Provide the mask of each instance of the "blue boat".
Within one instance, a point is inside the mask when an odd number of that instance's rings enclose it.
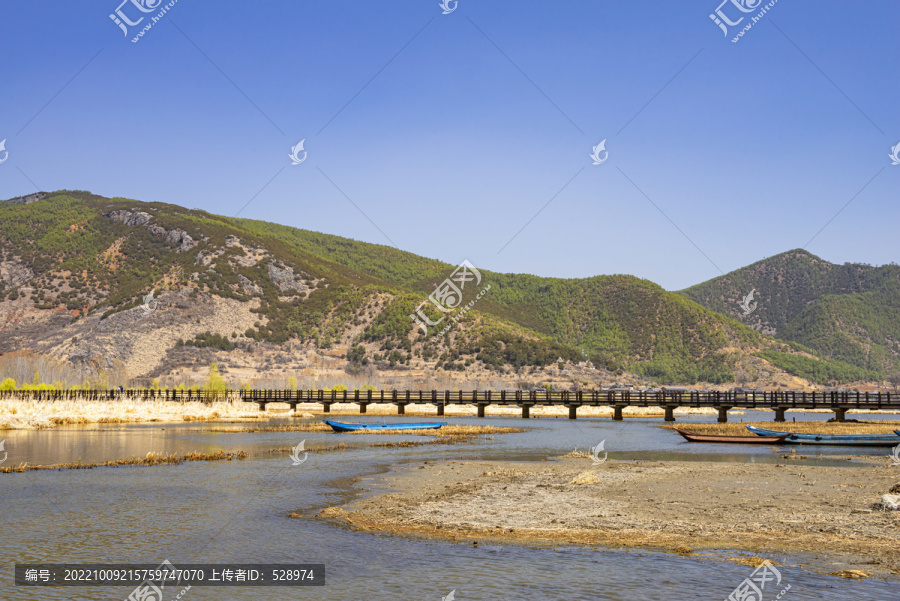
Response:
[[[787,435],[783,442],[791,444],[836,445],[857,446],[874,446],[889,447],[900,444],[900,430],[894,434],[877,435],[869,434],[852,434],[848,435],[826,434],[818,434],[796,433],[770,430],[749,425],[745,427],[753,433],[762,436],[776,436]]]
[[[428,429],[437,429],[448,424],[444,422],[397,423],[387,424],[376,424],[346,423],[324,420],[324,423],[328,424],[336,432],[375,431],[409,430]]]

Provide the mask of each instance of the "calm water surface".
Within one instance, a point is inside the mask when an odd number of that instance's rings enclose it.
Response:
[[[327,586],[311,588],[244,588],[194,587],[181,598],[187,601],[208,599],[427,600],[438,601],[455,589],[455,599],[664,600],[725,599],[753,570],[744,566],[661,553],[570,548],[536,549],[509,546],[460,544],[357,533],[313,519],[288,519],[292,511],[308,515],[353,497],[352,481],[382,473],[403,462],[454,459],[537,460],[592,446],[603,440],[611,458],[777,462],[781,455],[766,445],[692,445],[658,426],[662,420],[557,419],[447,419],[456,424],[527,425],[529,433],[486,437],[473,444],[373,450],[362,445],[374,441],[422,439],[414,436],[340,435],[329,433],[214,433],[210,429],[240,426],[203,424],[115,426],[3,432],[9,465],[105,460],[163,452],[246,450],[252,457],[243,461],[201,462],[171,466],[104,468],[0,475],[0,547],[3,559],[0,598],[17,600],[126,599],[131,587],[25,588],[11,585],[14,563],[159,563],[166,558],[175,565],[191,563],[325,563]],[[783,577],[782,587],[765,592],[767,601],[790,583],[785,600],[875,600],[900,600],[900,583],[877,580],[850,581],[802,570],[803,557],[777,557]],[[857,467],[845,458],[849,454],[887,454],[890,449],[853,449],[837,447],[797,447],[810,464]],[[350,450],[310,455],[305,463],[294,467],[285,454],[267,454],[271,448],[293,446],[305,439],[307,448],[345,441]],[[771,419],[771,413],[746,413],[744,421]],[[798,419],[827,419],[826,414],[801,414]],[[678,419],[690,423],[714,421],[714,417]]]

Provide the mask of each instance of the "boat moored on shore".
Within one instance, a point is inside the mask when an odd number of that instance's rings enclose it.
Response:
[[[745,427],[751,432],[759,436],[768,437],[785,435],[784,442],[791,444],[835,445],[858,446],[879,446],[888,447],[900,444],[900,431],[893,434],[828,434],[787,432],[764,429],[749,425]]]
[[[438,429],[447,424],[446,422],[432,422],[376,424],[350,423],[339,422],[328,420],[323,421],[328,425],[336,432],[373,431],[393,431],[408,430],[431,429]]]
[[[787,434],[780,436],[735,436],[705,435],[693,433],[679,428],[672,429],[690,442],[726,443],[749,444],[777,444],[782,443],[787,436]]]

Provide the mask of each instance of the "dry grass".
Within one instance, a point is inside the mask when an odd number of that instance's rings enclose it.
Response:
[[[861,421],[857,423],[849,422],[833,422],[806,421],[802,422],[763,422],[696,424],[666,424],[659,427],[668,428],[678,427],[697,434],[714,435],[753,436],[746,428],[747,425],[774,430],[802,433],[841,434],[891,434],[895,430],[900,429],[900,422],[894,421]]]
[[[304,452],[317,453],[322,453],[350,449],[351,447],[344,443],[340,443],[333,445],[328,445],[316,447],[304,448]],[[294,452],[294,447],[278,447],[280,448],[270,449],[266,454],[281,454],[285,453],[290,454]]]
[[[394,447],[409,447],[433,444],[455,444],[468,442],[478,438],[479,434],[471,433],[440,433],[431,440],[425,441],[406,441],[383,443],[373,443],[369,446],[376,447],[383,447],[387,448]],[[493,436],[485,436],[485,440],[492,440]],[[420,432],[410,432],[418,434]]]
[[[569,458],[588,459],[592,457],[589,453],[580,451],[579,452],[576,447],[572,452],[566,454],[559,457],[564,458]]]
[[[871,578],[872,574],[869,572],[861,570],[840,570],[842,571],[830,572],[828,575],[846,578],[848,579],[859,580],[866,578]]]
[[[317,421],[312,423],[303,423],[273,426],[253,426],[230,428],[213,428],[201,430],[205,432],[218,433],[262,433],[285,432],[331,432],[333,428],[323,423]]]
[[[196,451],[179,456],[175,453],[169,454],[151,452],[142,458],[134,457],[103,462],[84,463],[79,460],[75,462],[47,465],[30,465],[26,463],[16,466],[0,468],[0,473],[16,473],[37,470],[90,469],[97,467],[114,467],[132,465],[144,466],[167,465],[176,465],[184,462],[199,461],[215,461],[239,459],[247,458],[248,454],[243,451],[228,453],[221,451],[214,453],[202,453]]]
[[[724,561],[731,562],[750,567],[755,568],[762,566],[767,559],[759,556],[742,556],[740,557],[729,557]],[[767,560],[774,565],[780,565],[771,560]]]
[[[587,471],[579,474],[573,478],[570,482],[570,484],[598,484],[602,482],[595,472]]]
[[[439,429],[417,430],[398,430],[364,431],[348,432],[344,434],[412,435],[427,436],[476,436],[490,434],[518,433],[526,431],[525,429],[511,427],[452,425],[444,425]],[[333,432],[332,428],[326,424],[319,422],[272,426],[255,426],[235,428],[215,428],[204,431],[220,433],[249,433],[272,432]]]
[[[11,399],[0,401],[0,430],[39,429],[63,425],[105,423],[169,422],[259,419],[266,416],[254,404],[239,402],[219,402],[208,404],[200,402],[179,402],[156,400],[141,401],[127,400],[99,401],[42,401]]]
[[[468,442],[476,438],[476,435],[456,434],[444,436],[437,436],[431,440],[417,441],[404,441],[377,443],[371,443],[362,446],[373,448],[409,448],[427,445],[455,444]],[[334,445],[306,448],[305,450],[313,453],[317,453],[344,450],[355,448],[342,442]],[[279,447],[266,452],[272,454],[289,453],[293,452],[293,447]]]
[[[405,441],[382,443],[372,443],[370,446],[378,448],[401,448],[416,447],[431,444],[442,444],[446,442],[440,438],[428,441]]]

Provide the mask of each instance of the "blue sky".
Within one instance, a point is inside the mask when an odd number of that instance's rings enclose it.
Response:
[[[453,13],[443,15],[438,0],[245,2],[180,0],[135,44],[130,40],[156,11],[125,35],[109,17],[122,0],[5,0],[0,6],[0,32],[7,52],[0,68],[0,134],[10,155],[0,166],[0,198],[63,188],[194,207],[225,215],[241,215],[383,244],[454,263],[466,258],[482,269],[564,277],[629,273],[677,290],[792,248],[804,247],[831,262],[900,263],[895,225],[900,221],[900,166],[891,166],[891,147],[900,143],[900,54],[897,50],[900,3],[880,0],[857,4],[778,2],[735,44],[709,18],[720,2],[579,1],[560,2],[459,0]],[[588,154],[604,138],[608,159],[594,166]],[[292,166],[289,152],[303,138],[307,159]],[[143,14],[129,1],[120,10],[133,21]],[[743,14],[730,2],[720,9],[733,21]]]

